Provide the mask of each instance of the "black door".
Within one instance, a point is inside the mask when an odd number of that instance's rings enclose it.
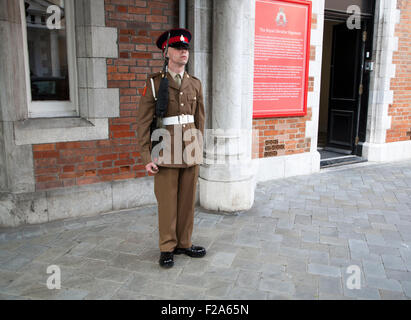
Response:
[[[362,34],[363,30],[355,29],[349,30],[345,22],[334,26],[333,32],[333,41],[330,82],[329,115],[328,128],[327,147],[353,151],[356,136],[356,132],[360,93],[360,73],[362,57],[361,56]]]

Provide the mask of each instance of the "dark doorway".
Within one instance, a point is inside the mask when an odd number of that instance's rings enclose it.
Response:
[[[361,157],[362,153],[361,144],[365,141],[367,118],[370,73],[372,69],[371,61],[372,57],[373,15],[365,12],[361,17],[361,28],[347,28],[347,20],[349,16],[346,12],[326,9],[325,13],[322,76],[320,104],[318,147],[321,154],[321,160],[338,159],[338,163],[344,163],[342,159],[346,158],[351,160],[356,157]],[[371,1],[367,1],[369,6]]]

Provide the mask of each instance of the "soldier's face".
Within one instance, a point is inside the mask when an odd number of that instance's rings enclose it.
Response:
[[[183,48],[177,48],[169,47],[168,54],[170,61],[171,62],[178,65],[186,65],[188,62],[189,56],[189,52],[187,49]]]

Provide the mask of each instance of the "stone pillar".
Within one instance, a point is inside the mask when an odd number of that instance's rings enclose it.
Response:
[[[255,2],[248,0],[214,0],[213,15],[213,60],[211,129],[206,132],[204,149],[205,155],[204,163],[200,169],[199,188],[200,205],[209,210],[232,212],[250,209],[253,205],[255,185],[254,172],[251,157],[251,149],[252,103],[253,55],[253,41],[249,41],[254,35]]]
[[[398,36],[395,32],[396,24],[400,23],[400,11],[397,5],[397,0],[376,0],[376,6],[374,24],[374,48],[373,56],[375,60],[375,69],[371,74],[368,114],[366,142],[363,145],[363,157],[370,161],[376,161],[380,162],[389,161],[397,161],[411,158],[411,141],[406,141],[391,143],[386,143],[387,130],[391,128],[392,119],[389,113],[389,107],[393,102],[393,91],[391,88],[391,80],[396,76],[396,65],[393,61],[393,53],[398,50]]]
[[[33,155],[31,146],[16,146],[14,138],[14,122],[27,118],[27,94],[23,36],[22,27],[20,1],[14,1],[0,0],[0,103],[0,194],[3,192],[13,192],[17,193],[28,192],[32,192],[35,188],[33,168]],[[3,221],[1,217],[1,209],[0,212],[0,223]],[[0,199],[0,210],[2,206]]]

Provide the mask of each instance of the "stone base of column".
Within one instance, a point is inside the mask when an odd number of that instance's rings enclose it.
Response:
[[[403,142],[383,143],[384,144],[364,143],[363,146],[363,157],[370,161],[382,162],[389,161],[399,161],[404,160],[411,159],[411,141],[401,141]]]
[[[247,211],[253,206],[256,183],[255,175],[256,171],[255,163],[250,160],[248,161],[223,165],[203,165],[200,167],[199,188],[199,198],[200,206],[208,210],[217,211],[230,212]]]
[[[239,211],[245,211],[251,209],[254,203],[255,181],[254,179],[250,179],[241,181],[228,182],[220,181],[211,181],[199,178],[199,192],[200,206],[208,210],[227,212],[231,213]]]

